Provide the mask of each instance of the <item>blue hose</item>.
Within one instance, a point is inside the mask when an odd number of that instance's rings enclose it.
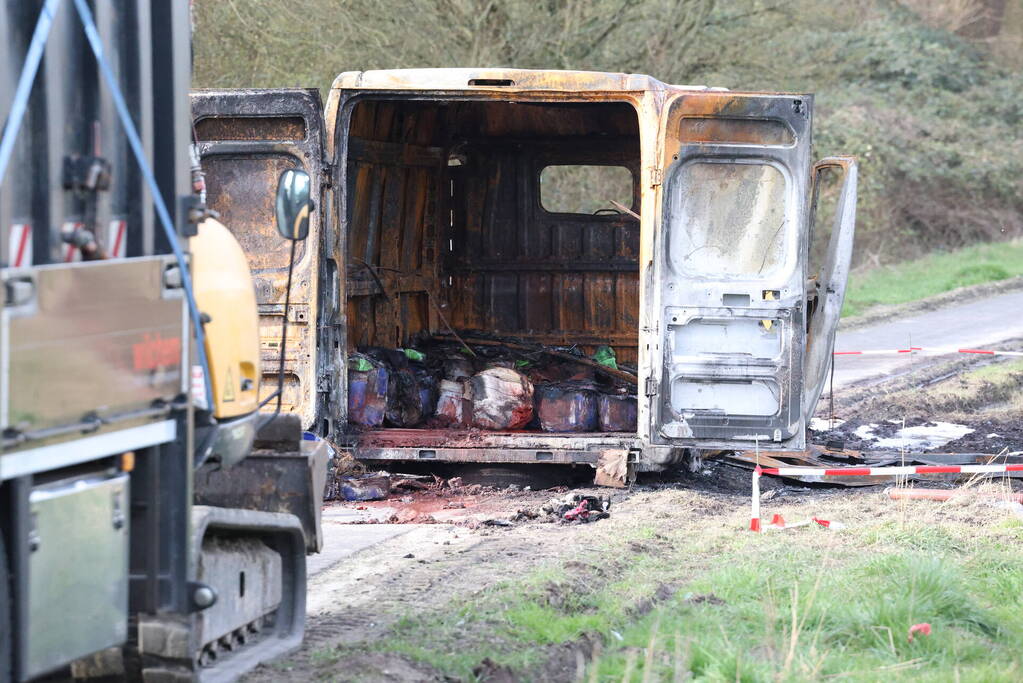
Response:
[[[0,184],[3,180],[13,151],[15,141],[23,121],[31,91],[45,47],[55,14],[62,0],[47,0],[41,11],[26,55],[25,62],[17,84],[14,97],[0,143]]]

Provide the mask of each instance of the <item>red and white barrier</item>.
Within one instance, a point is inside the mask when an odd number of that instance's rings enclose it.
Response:
[[[924,474],[993,474],[1023,471],[1023,463],[1010,464],[915,466],[860,467],[828,468],[800,467],[781,467],[769,468],[756,465],[753,472],[752,491],[751,518],[750,531],[761,532],[760,505],[760,490],[759,479],[764,474],[788,476],[882,476]]]
[[[923,351],[923,349],[919,347],[912,347],[905,349],[879,350],[838,351],[834,351],[833,356],[854,355],[862,355],[866,356],[879,355],[887,355],[910,354]]]
[[[797,467],[759,468],[759,473],[784,476],[883,476],[944,473],[965,474],[1002,473],[1016,471],[1023,471],[1023,463],[1017,464],[987,465],[962,465],[862,467],[828,468]]]
[[[911,347],[904,349],[834,351],[832,356],[876,356],[909,354],[932,355],[945,355],[954,353],[994,355],[999,356],[1023,357],[1023,352],[976,349],[967,349],[955,347],[936,347],[930,348]]]
[[[1023,352],[1001,351],[971,349],[958,349],[958,353],[971,354],[997,355],[998,356],[1023,357]]]

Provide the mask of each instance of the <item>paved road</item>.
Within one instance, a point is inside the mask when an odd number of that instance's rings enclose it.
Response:
[[[311,577],[327,570],[354,554],[391,538],[409,532],[415,525],[383,524],[352,524],[358,513],[345,508],[329,507],[324,510],[322,524],[324,539],[324,548],[322,553],[307,556],[307,573]]]
[[[878,350],[914,347],[930,348],[954,346],[960,348],[984,348],[1001,341],[1023,336],[1023,291],[1016,291],[940,309],[838,333],[835,350]],[[844,386],[875,376],[891,374],[911,369],[913,364],[927,362],[927,355],[905,354],[889,356],[837,356],[835,367],[835,387]]]

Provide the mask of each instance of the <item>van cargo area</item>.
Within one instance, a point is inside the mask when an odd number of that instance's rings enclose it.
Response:
[[[602,455],[622,460],[639,451],[634,414],[638,354],[640,149],[638,115],[631,104],[611,102],[519,102],[468,98],[439,100],[363,98],[353,107],[342,144],[347,146],[347,204],[345,211],[347,266],[348,431],[337,440],[359,460],[430,460],[456,462],[597,464]],[[510,402],[531,403],[529,417],[490,420],[477,414],[482,392],[493,390]],[[623,419],[601,419],[601,409],[631,403],[632,413]],[[391,387],[386,409],[378,375]],[[521,381],[524,386],[510,399],[502,392]],[[417,408],[401,413],[403,392]]]

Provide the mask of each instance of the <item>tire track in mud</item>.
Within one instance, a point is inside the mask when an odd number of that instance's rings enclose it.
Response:
[[[565,556],[567,550],[589,546],[595,532],[600,535],[599,522],[593,525],[564,526],[534,523],[498,531],[469,531],[459,527],[426,524],[413,531],[355,555],[313,578],[309,585],[307,627],[302,649],[290,658],[274,664],[262,666],[247,676],[246,681],[308,680],[333,673],[345,664],[329,665],[326,651],[337,646],[371,642],[384,636],[405,615],[433,610],[450,602],[482,591],[496,583],[521,577],[543,564]]]
[[[726,491],[717,474],[668,486],[642,487],[615,495],[611,518],[590,524],[566,525],[533,522],[509,528],[471,530],[444,525],[425,525],[352,556],[312,579],[309,590],[309,618],[303,648],[290,658],[259,668],[243,680],[250,681],[360,680],[379,681],[452,681],[427,665],[393,652],[358,650],[358,645],[386,639],[403,616],[430,615],[505,581],[515,581],[544,565],[562,566],[569,572],[565,581],[553,581],[547,589],[547,600],[553,606],[617,580],[636,555],[673,553],[671,538],[678,534],[700,534],[707,557],[680,558],[680,564],[696,572],[748,523],[748,473]],[[591,641],[585,639],[541,647],[543,661],[534,671],[505,673],[528,676],[523,680],[565,680],[561,675],[575,670],[577,651],[586,657]],[[651,598],[636,602],[637,614],[650,609],[658,598],[656,588]],[[331,649],[347,645],[342,660],[331,656]],[[585,573],[586,581],[574,580]],[[486,661],[479,664],[487,673]]]

